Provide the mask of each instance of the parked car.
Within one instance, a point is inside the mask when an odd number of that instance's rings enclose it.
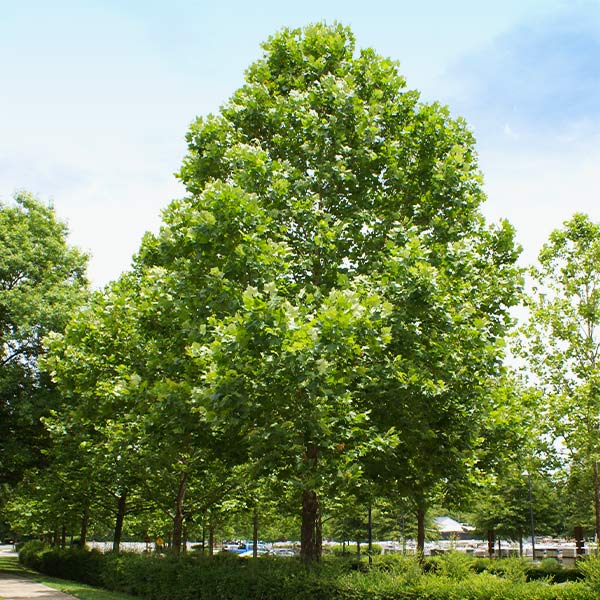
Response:
[[[253,542],[244,542],[239,545],[238,549],[233,551],[238,553],[242,557],[253,557]],[[262,555],[269,554],[269,550],[265,544],[260,541],[257,546],[257,554]]]
[[[285,557],[291,557],[296,556],[296,553],[290,548],[276,548],[271,551],[271,552],[274,556]]]

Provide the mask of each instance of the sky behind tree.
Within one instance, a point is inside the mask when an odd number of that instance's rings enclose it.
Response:
[[[403,0],[342,1],[312,0],[290,4],[273,0],[241,2],[130,0],[22,0],[18,3],[0,0],[0,202],[9,202],[17,189],[26,189],[53,203],[59,216],[70,224],[72,242],[91,253],[90,276],[95,286],[103,285],[127,268],[144,232],[159,228],[161,209],[185,192],[174,176],[186,151],[185,134],[194,117],[216,111],[242,83],[244,70],[263,53],[259,44],[282,27],[299,27],[315,21],[340,22],[353,28],[359,47],[373,47],[378,53],[398,60],[408,88],[420,90],[423,100],[446,103],[454,116],[464,116],[475,133],[488,200],[483,209],[489,220],[508,219],[517,229],[517,237],[524,248],[523,263],[532,262],[549,233],[578,210],[600,221],[600,0],[505,0],[502,4],[471,0],[410,2]]]

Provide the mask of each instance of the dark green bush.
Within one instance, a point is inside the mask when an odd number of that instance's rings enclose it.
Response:
[[[40,571],[41,557],[44,551],[49,548],[41,540],[33,540],[23,544],[19,550],[19,559],[21,563],[30,568],[37,571]]]
[[[110,589],[127,593],[149,600],[288,600],[415,600],[463,600],[590,600],[598,598],[598,564],[590,562],[584,571],[590,581],[553,585],[547,580],[525,582],[519,571],[525,563],[510,565],[511,561],[491,561],[480,575],[472,572],[473,567],[481,568],[482,564],[457,553],[431,558],[429,573],[425,573],[414,557],[396,556],[375,557],[373,568],[365,572],[349,570],[352,561],[331,556],[324,559],[321,564],[308,568],[299,560],[291,558],[262,557],[257,560],[247,560],[225,557],[215,558],[191,556],[179,558],[161,555],[105,554],[79,549],[52,549],[38,543],[23,548],[20,557],[22,562],[47,574],[101,584]]]
[[[66,549],[52,548],[37,540],[25,543],[19,553],[19,559],[21,563],[28,567],[46,574],[62,578],[71,579],[95,586],[102,585],[103,555],[96,550],[89,551],[76,547]]]

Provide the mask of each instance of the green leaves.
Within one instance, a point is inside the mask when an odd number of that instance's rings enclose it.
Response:
[[[52,208],[44,205],[27,192],[19,192],[13,205],[0,205],[0,471],[2,475],[0,482],[15,481],[21,477],[23,469],[42,462],[41,453],[48,443],[39,419],[60,401],[48,379],[38,371],[38,364],[44,353],[42,342],[44,336],[62,331],[74,311],[86,299],[87,283],[85,276],[87,257],[76,249],[68,246],[66,226],[57,220]]]
[[[303,492],[329,490],[365,475],[421,499],[448,482],[466,477],[489,379],[498,372],[502,338],[520,287],[512,229],[506,224],[488,229],[478,209],[483,200],[472,135],[462,120],[454,120],[445,106],[419,104],[417,92],[407,91],[396,64],[370,50],[356,52],[352,33],[344,26],[317,24],[301,30],[285,30],[267,40],[264,56],[248,69],[245,83],[217,114],[197,119],[187,135],[188,151],[179,175],[189,194],[168,206],[160,233],[146,236],[131,273],[96,298],[56,344],[55,377],[83,402],[81,411],[74,405],[72,415],[116,413],[114,429],[132,433],[141,467],[171,480],[181,501],[181,478],[193,488],[226,465],[247,465],[253,475],[279,479],[282,486]],[[150,453],[155,438],[159,456]],[[128,418],[138,425],[127,429]]]
[[[552,426],[552,432],[571,453],[571,468],[579,461],[587,463],[590,473],[594,473],[596,525],[597,534],[600,526],[600,489],[597,472],[592,466],[599,449],[597,426],[600,410],[598,349],[600,344],[600,225],[592,222],[586,215],[576,214],[560,228],[554,231],[540,253],[538,268],[532,270],[534,281],[534,296],[529,304],[530,318],[524,329],[524,350],[527,354],[529,366],[538,377],[549,398],[545,413]]]

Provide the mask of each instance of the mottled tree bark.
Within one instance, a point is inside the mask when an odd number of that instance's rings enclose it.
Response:
[[[304,562],[310,563],[318,561],[316,537],[316,525],[318,517],[319,507],[318,497],[315,491],[308,490],[303,492],[302,499],[301,543],[301,556]]]

